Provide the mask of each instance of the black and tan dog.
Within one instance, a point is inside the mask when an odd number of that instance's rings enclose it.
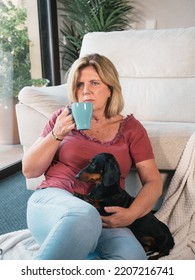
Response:
[[[129,195],[126,191],[120,188],[120,170],[117,162],[115,158],[112,154],[102,153],[95,156],[86,167],[79,172],[76,176],[77,180],[88,182],[93,182],[96,184],[92,192],[88,195],[81,195],[77,193],[75,195],[80,198],[95,206],[101,215],[109,215],[104,210],[104,206],[119,206],[127,208],[133,202],[134,198]],[[157,259],[161,257],[169,254],[170,249],[172,249],[174,245],[174,241],[168,227],[163,223],[156,218],[152,212],[151,212],[146,215],[138,219],[132,224],[127,227],[132,230],[132,231],[136,237],[140,242],[148,255],[150,255],[149,259]]]

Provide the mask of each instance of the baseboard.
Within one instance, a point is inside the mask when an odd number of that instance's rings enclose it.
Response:
[[[15,173],[22,170],[22,163],[23,162],[19,161],[15,163],[0,170],[0,180],[6,178]]]

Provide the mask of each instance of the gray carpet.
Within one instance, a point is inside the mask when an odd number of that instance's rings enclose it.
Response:
[[[0,180],[0,234],[3,234],[17,230],[23,229],[27,228],[26,219],[26,209],[27,201],[29,197],[32,193],[32,191],[27,190],[26,187],[25,179],[21,172],[18,172],[4,179]]]

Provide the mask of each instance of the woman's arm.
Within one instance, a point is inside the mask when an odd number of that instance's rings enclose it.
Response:
[[[28,178],[32,178],[37,177],[43,174],[47,169],[51,163],[56,152],[61,142],[54,139],[51,131],[46,137],[40,137],[24,155],[22,161],[22,169],[24,176]],[[68,109],[65,109],[57,118],[53,128],[53,132],[58,138],[62,140],[75,126],[74,121],[73,123],[72,115],[68,115],[69,113]]]
[[[128,225],[132,223],[137,219],[143,216],[153,209],[153,207],[162,193],[162,180],[161,176],[153,159],[149,159],[138,163],[136,165],[137,170],[141,180],[143,186],[142,188],[129,208],[116,207],[116,206],[111,207],[107,207],[105,209],[108,213],[112,213],[112,216],[102,217],[103,227],[123,227]]]

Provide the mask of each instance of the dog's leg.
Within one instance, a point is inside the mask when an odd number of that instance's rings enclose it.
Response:
[[[162,257],[166,255],[168,255],[162,252],[160,252],[151,256],[149,256],[148,260],[157,260]]]

